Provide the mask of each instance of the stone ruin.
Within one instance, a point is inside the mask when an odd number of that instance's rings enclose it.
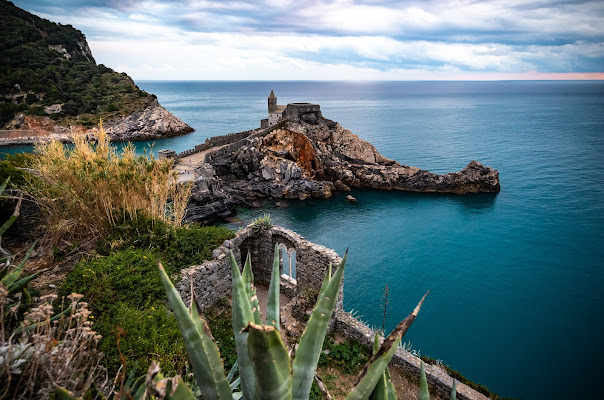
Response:
[[[240,269],[249,251],[251,258],[254,281],[257,286],[269,286],[271,276],[275,244],[279,245],[280,253],[281,293],[295,301],[298,295],[310,288],[318,293],[330,262],[335,270],[342,260],[333,250],[310,242],[293,231],[275,225],[268,229],[254,229],[251,225],[246,228],[238,231],[235,237],[226,241],[212,252],[212,259],[205,262],[182,270],[182,278],[177,287],[186,305],[191,299],[191,282],[198,303],[203,311],[213,306],[222,298],[230,297],[231,292],[230,253],[232,251]],[[373,345],[374,331],[343,309],[343,288],[341,288],[329,328],[344,336],[353,338],[369,346]],[[454,380],[438,366],[425,365],[426,375],[431,393],[442,398],[449,398]],[[390,364],[399,367],[410,376],[419,379],[420,359],[399,347]],[[457,398],[461,400],[487,400],[485,396],[459,381],[457,387]]]

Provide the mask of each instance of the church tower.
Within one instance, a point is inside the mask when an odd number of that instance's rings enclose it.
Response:
[[[276,111],[277,107],[277,99],[272,89],[271,92],[268,98],[268,113],[271,113]]]

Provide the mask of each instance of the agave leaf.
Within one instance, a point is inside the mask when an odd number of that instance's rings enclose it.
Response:
[[[256,375],[254,400],[286,400],[291,399],[292,395],[291,388],[292,382],[290,362],[288,351],[283,344],[279,331],[274,327],[269,325],[263,326],[250,323],[246,329],[249,333],[248,340],[248,349]]]
[[[195,378],[200,388],[204,399],[209,400],[217,399],[222,400],[231,399],[231,391],[226,376],[223,363],[220,357],[219,350],[204,320],[194,320],[196,312],[189,312],[182,299],[167,275],[160,261],[159,266],[161,278],[166,289],[167,295],[185,342],[188,354],[192,365]]]
[[[238,366],[238,362],[236,360],[232,367],[227,376],[227,380],[230,382],[232,381],[233,377],[237,370]]]
[[[382,377],[384,372],[399,346],[403,336],[415,319],[428,293],[426,293],[422,298],[412,313],[403,320],[397,326],[388,336],[384,341],[377,352],[372,357],[364,367],[359,376],[356,385],[346,398],[346,400],[358,400],[367,398],[373,390],[378,381]]]
[[[279,250],[278,243],[275,244],[273,267],[268,292],[268,299],[266,321],[266,325],[272,325],[278,330],[280,330],[280,306],[279,302],[280,290],[280,279],[279,256]]]
[[[239,387],[240,383],[240,376],[230,383],[230,386],[231,390],[234,390]]]
[[[260,309],[257,295],[256,294],[256,289],[254,285],[254,281],[253,274],[251,266],[251,256],[249,252],[248,252],[242,275],[242,278],[251,303],[252,311],[254,318],[254,322],[257,324],[262,324],[261,310]]]
[[[170,390],[166,394],[165,400],[196,400],[195,396],[188,386],[182,379],[179,375],[174,378],[168,380],[172,383]],[[171,392],[171,394],[167,394]]]
[[[136,360],[126,381],[124,385],[125,387],[130,389],[132,388],[132,384],[135,378],[135,374],[137,370],[138,366],[138,360]]]
[[[79,400],[82,398],[76,398],[71,392],[66,389],[62,387],[59,387],[55,390],[54,395],[55,393],[55,398],[59,400]]]
[[[457,384],[457,380],[455,379],[454,378],[453,383],[452,390],[450,400],[456,400],[456,394]]]
[[[387,400],[388,391],[386,378],[385,373],[386,375],[387,368],[386,368],[369,397],[369,400]],[[379,335],[377,330],[374,335],[373,354],[374,356],[379,350],[380,345],[379,340]]]
[[[43,271],[39,271],[37,272],[17,281],[7,287],[9,294],[12,294],[20,291],[24,289],[29,282],[37,277]]]
[[[347,255],[345,255],[339,267],[323,292],[318,298],[305,330],[300,339],[299,345],[295,355],[293,366],[293,378],[292,389],[293,399],[300,400],[307,400],[309,396],[312,383],[329,322],[333,312],[343,277]]]
[[[418,400],[430,400],[429,396],[429,392],[428,388],[426,375],[425,373],[425,369],[423,361],[421,361],[420,364],[420,376],[419,391],[419,395]]]
[[[328,272],[326,274],[322,283],[322,285],[319,291],[319,297],[323,294],[328,284],[331,279],[332,271],[332,264],[331,261],[328,268]]]
[[[397,396],[396,392],[395,387],[391,379],[391,378],[388,367],[384,370],[387,388],[387,400],[397,400]]]
[[[5,276],[2,280],[2,284],[8,287],[18,279],[26,263],[31,255],[36,244],[35,241],[27,252],[24,258],[18,265],[15,269]]]
[[[144,376],[142,376],[135,380],[132,386],[129,391],[132,397],[132,400],[144,400],[144,399],[146,395],[146,389],[145,380],[146,376],[142,375]]]
[[[5,181],[0,184],[0,194],[4,191],[7,185],[10,180],[10,175]]]
[[[19,217],[20,213],[20,208],[22,200],[22,196],[21,196],[18,201],[13,212],[13,213],[5,223],[1,226],[0,227],[0,238],[16,220]]]
[[[232,252],[230,254],[232,281],[232,322],[234,335],[236,344],[239,367],[239,375],[241,379],[241,390],[245,399],[253,399],[255,381],[255,377],[247,346],[248,333],[243,331],[247,327],[250,322],[254,321],[254,317],[252,312],[250,299],[245,288],[245,284],[236,261]]]

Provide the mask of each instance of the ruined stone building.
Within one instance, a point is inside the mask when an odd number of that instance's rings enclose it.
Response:
[[[320,106],[318,104],[304,103],[290,103],[286,106],[277,104],[277,98],[272,90],[268,98],[268,118],[261,120],[261,127],[266,128],[272,126],[285,119],[289,119],[290,121],[299,120],[312,124],[316,124],[321,116]]]

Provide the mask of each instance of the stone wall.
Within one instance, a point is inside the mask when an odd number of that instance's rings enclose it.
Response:
[[[279,226],[274,226],[267,230],[255,230],[250,226],[239,231],[233,239],[227,240],[212,252],[212,260],[206,261],[201,265],[188,267],[182,271],[182,278],[177,287],[186,304],[190,301],[190,294],[192,289],[202,311],[217,303],[220,299],[231,295],[230,250],[241,268],[246,256],[250,252],[255,283],[269,285],[274,255],[275,243],[288,250],[295,250],[296,263],[295,277],[288,277],[286,256],[281,263],[281,292],[291,298],[308,288],[319,290],[330,262],[334,272],[341,263],[341,259],[334,251],[323,246],[311,243],[297,233]],[[343,291],[341,287],[334,312],[331,327],[344,336],[352,338],[370,346],[373,344],[374,332],[368,326],[354,318],[351,314],[343,311]],[[443,370],[433,365],[425,365],[427,380],[432,393],[444,398],[449,398],[454,380]],[[399,347],[390,364],[399,367],[411,376],[419,379],[420,359]],[[487,397],[458,381],[457,388],[457,398],[461,400],[487,400]]]
[[[268,230],[255,231],[251,226],[238,232],[234,238],[226,241],[212,252],[213,259],[205,262],[201,265],[188,267],[182,271],[182,279],[177,286],[185,302],[190,301],[191,285],[192,280],[195,296],[202,309],[206,309],[212,306],[221,298],[229,296],[231,292],[230,251],[232,251],[240,268],[246,257],[250,252],[255,282],[258,284],[269,285],[271,275],[275,244],[283,244],[288,249],[294,249],[296,253],[296,260],[295,279],[281,278],[282,292],[289,297],[294,297],[302,290],[309,288],[319,289],[330,262],[334,273],[342,259],[332,250],[309,242],[295,232],[278,226],[275,226]],[[337,313],[342,310],[343,302],[342,289],[341,289],[336,306]],[[281,265],[281,274],[287,275],[288,271],[287,261],[285,259]]]
[[[374,336],[374,331],[370,329],[367,325],[359,321],[347,312],[339,312],[336,318],[335,330],[343,335],[343,336],[353,338],[369,346],[373,346]],[[436,366],[425,364],[425,370],[429,388],[431,393],[443,398],[449,398],[452,390],[453,380],[445,371]],[[408,374],[419,380],[420,368],[420,359],[412,354],[408,351],[399,348],[393,357],[390,364],[399,367]],[[487,397],[464,384],[457,381],[457,394],[456,398],[460,400],[488,400]]]
[[[175,158],[176,160],[215,147],[230,145],[237,145],[231,151],[235,150],[239,147],[243,146],[245,142],[243,140],[251,137],[264,136],[273,131],[284,126],[289,121],[283,120],[274,125],[241,132],[227,134],[206,139],[204,143],[197,145],[192,149],[189,149],[177,154]]]
[[[308,103],[289,103],[286,108],[284,117],[292,121],[303,120],[307,119],[309,120],[304,122],[318,121],[321,115],[320,105]]]

